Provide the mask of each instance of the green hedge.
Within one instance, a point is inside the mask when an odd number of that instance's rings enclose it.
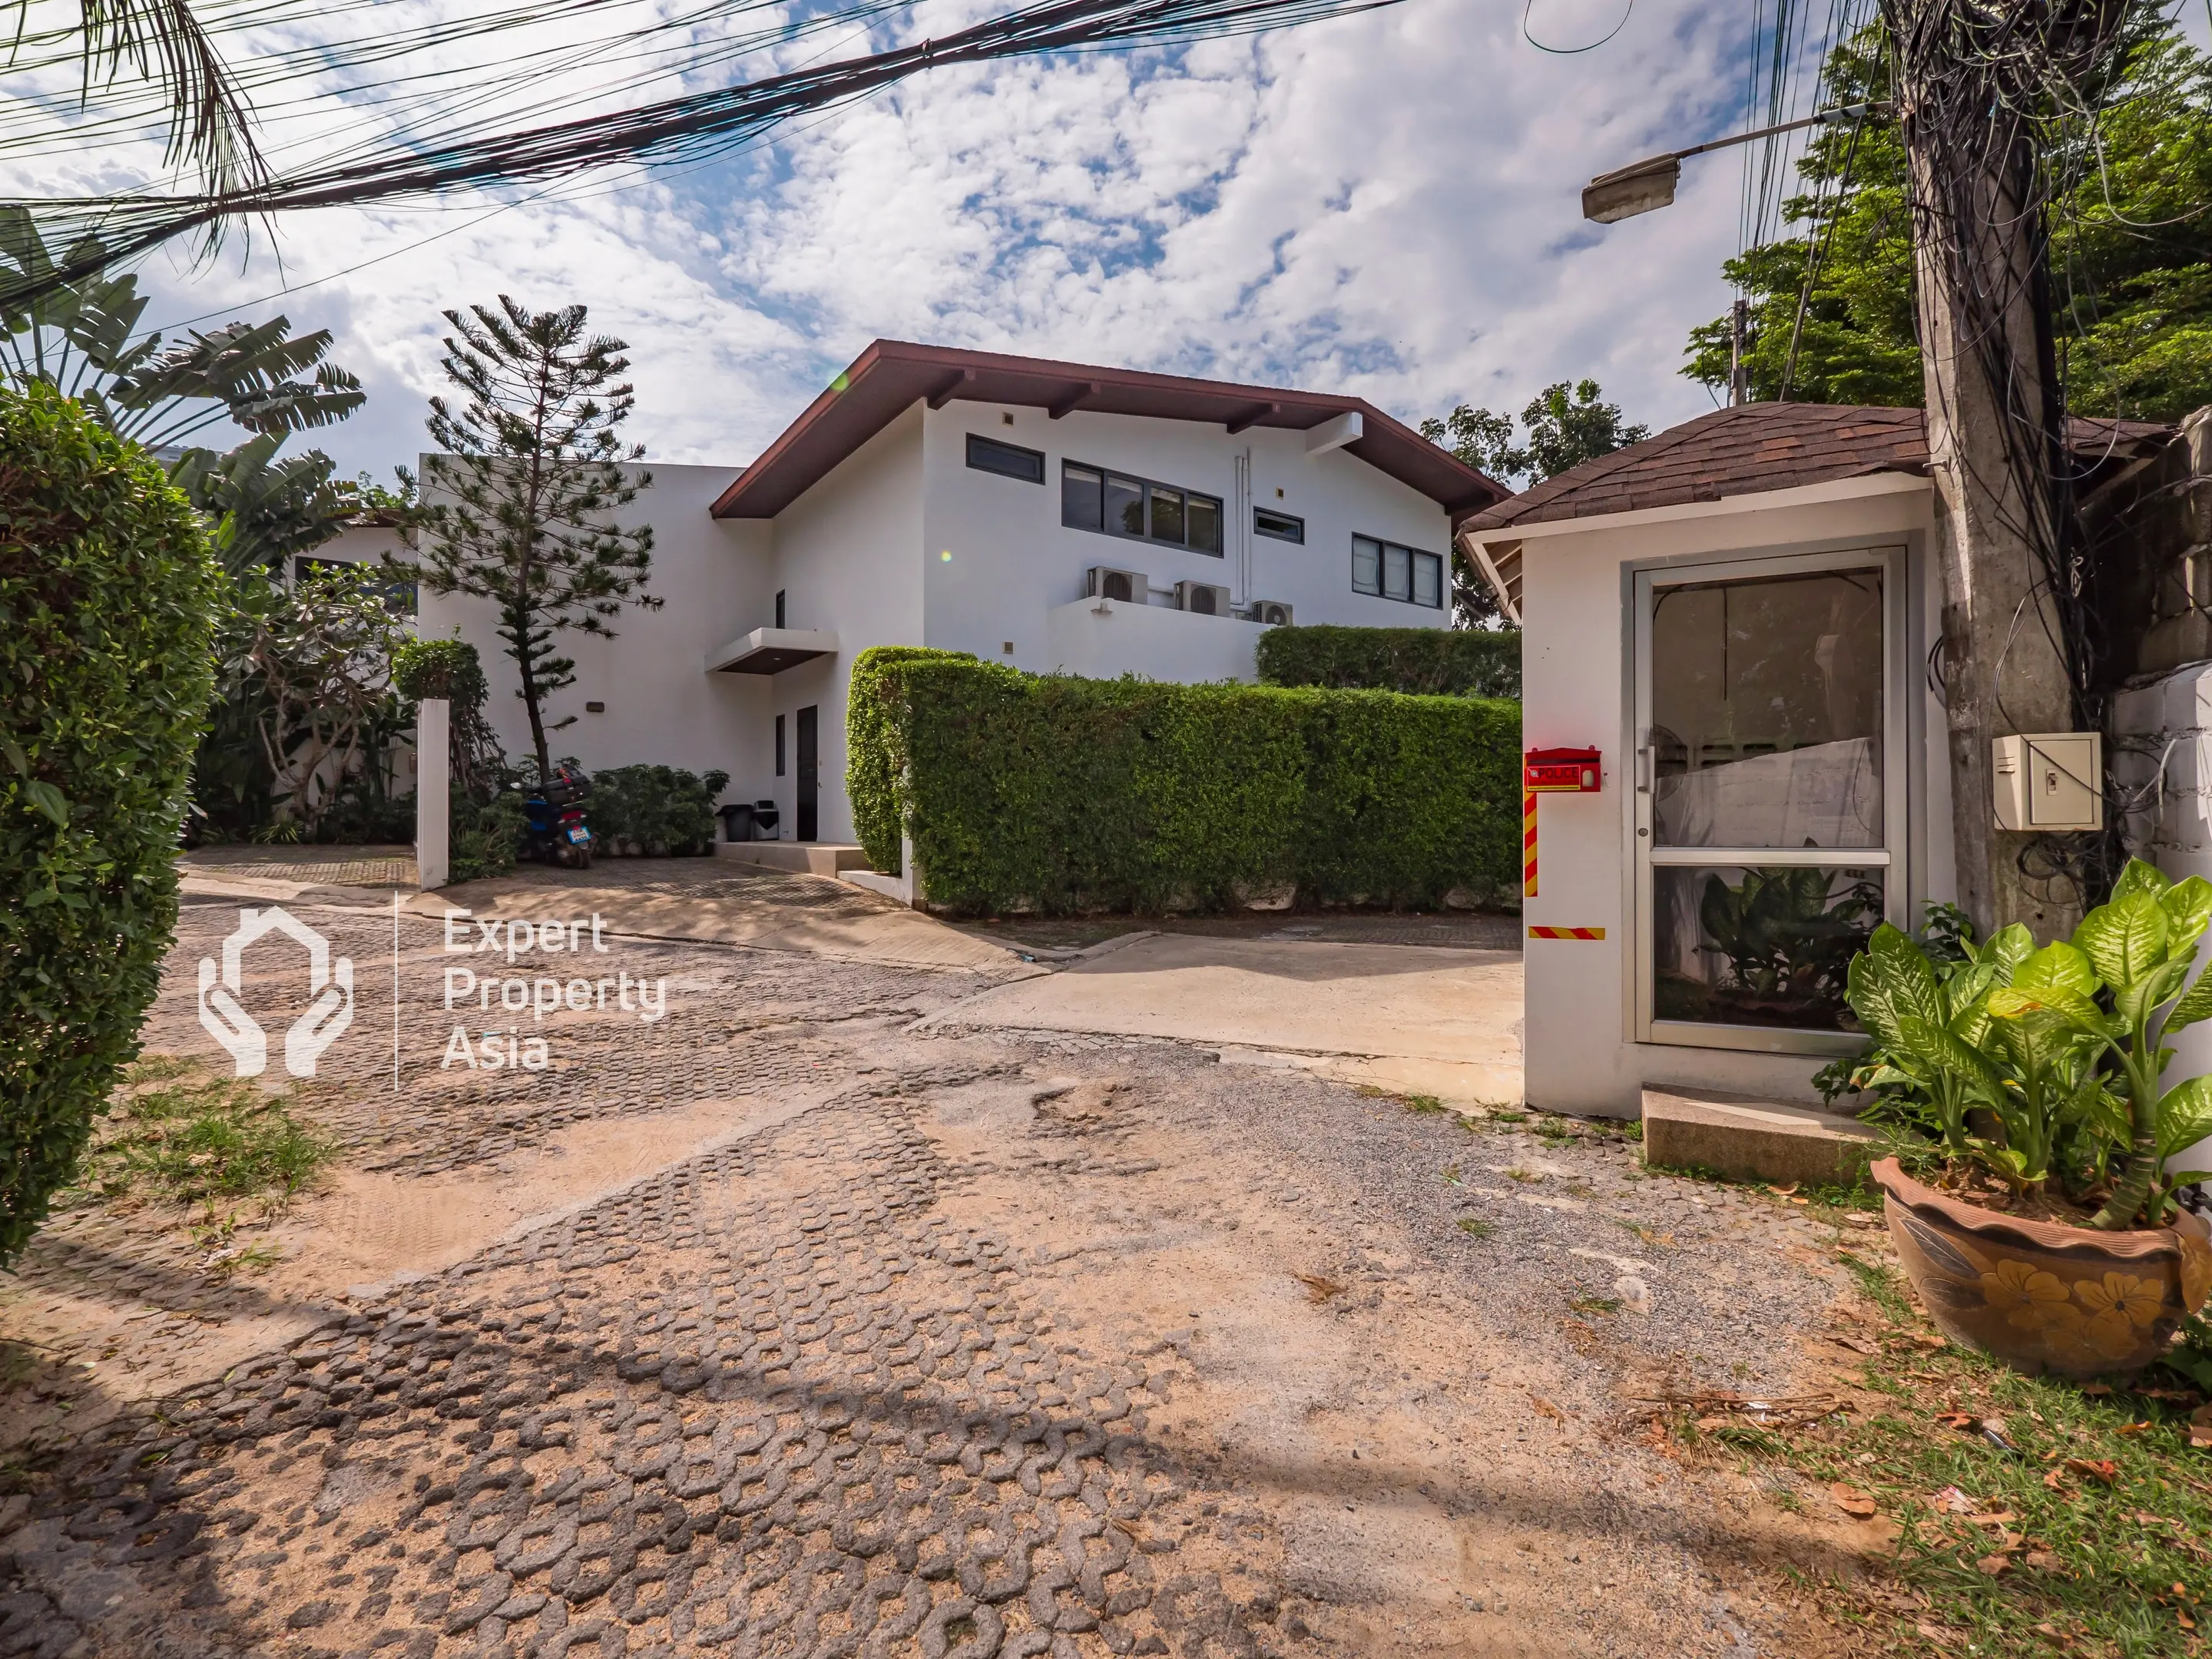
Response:
[[[1455,888],[1488,897],[1508,891],[1517,871],[1519,708],[1488,699],[1033,676],[948,653],[862,653],[848,707],[848,786],[872,862],[892,870],[902,820],[916,849],[928,901],[962,910],[1227,908],[1292,885],[1304,902],[1434,904]]]
[[[1314,625],[1271,629],[1261,635],[1256,650],[1260,678],[1264,684],[1386,690],[1413,695],[1520,698],[1522,684],[1520,633]]]
[[[178,915],[175,867],[191,764],[213,696],[212,627],[221,580],[199,518],[144,452],[115,438],[52,389],[35,385],[24,393],[0,388],[0,1264],[19,1255],[59,1188],[70,1182],[123,1066],[132,1059]]]
[[[729,781],[727,773],[712,770],[702,776],[680,769],[643,764],[606,769],[592,775],[592,792],[586,809],[593,835],[612,854],[635,856],[711,855],[717,834],[716,799]]]

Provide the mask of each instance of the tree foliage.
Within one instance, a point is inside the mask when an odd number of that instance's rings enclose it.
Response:
[[[2171,420],[2212,400],[2212,65],[2152,10],[2143,9],[2094,127],[2053,122],[2044,158],[2057,192],[2050,225],[2052,283],[2062,364],[2073,412]],[[1894,122],[1874,118],[1855,126],[1822,130],[1799,165],[1806,189],[1784,205],[1793,234],[1724,263],[1723,274],[1750,297],[1754,316],[1747,360],[1754,398],[1917,407],[1924,398],[1915,319],[1915,279],[1904,143]],[[1827,83],[1838,104],[1886,100],[1893,91],[1887,40],[1879,24],[1864,30],[1831,55]],[[1692,330],[1685,374],[1720,392],[1729,385],[1731,326],[1725,315]]]
[[[0,389],[0,1264],[15,1258],[45,1214],[52,1194],[70,1179],[121,1066],[131,1059],[175,927],[174,863],[191,763],[212,691],[210,635],[219,580],[199,519],[155,466],[48,385]]]
[[[416,534],[423,547],[410,570],[434,592],[487,598],[498,607],[498,632],[517,666],[540,778],[553,770],[548,734],[573,722],[545,723],[544,699],[574,682],[574,661],[560,653],[556,638],[567,630],[612,637],[611,622],[626,604],[656,609],[662,602],[647,592],[653,535],[649,526],[619,527],[609,517],[652,485],[650,473],[626,471],[622,463],[642,458],[641,445],[624,451],[617,430],[634,409],[633,387],[614,383],[629,367],[623,341],[586,333],[586,308],[580,305],[534,314],[503,295],[498,307],[444,313],[460,337],[447,337],[441,368],[467,400],[460,409],[433,397],[428,429],[441,453],[428,461]]]
[[[1451,451],[1462,461],[1502,481],[1541,482],[1583,462],[1644,440],[1649,426],[1626,422],[1620,405],[1604,401],[1599,382],[1587,378],[1575,383],[1553,382],[1522,408],[1520,419],[1527,437],[1517,441],[1510,414],[1461,404],[1445,417],[1424,419],[1419,428],[1425,438]],[[1454,548],[1454,627],[1491,630],[1505,625],[1492,593],[1462,551]]]

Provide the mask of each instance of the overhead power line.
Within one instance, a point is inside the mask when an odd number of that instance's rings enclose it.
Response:
[[[241,219],[560,178],[616,163],[702,158],[746,141],[798,115],[856,100],[927,69],[1054,52],[1126,48],[1258,32],[1395,5],[1402,0],[1048,0],[937,40],[602,115],[487,136],[390,146],[352,161],[219,194],[118,196],[18,202],[38,219],[46,246],[70,250],[50,268],[0,273],[0,304],[20,305],[191,232]]]

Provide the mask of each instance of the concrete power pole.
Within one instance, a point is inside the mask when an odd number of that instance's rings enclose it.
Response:
[[[2043,941],[2070,933],[2082,902],[2070,882],[2023,872],[2019,857],[2026,838],[1996,829],[1992,740],[2002,733],[2075,730],[2077,702],[2060,588],[2077,580],[2054,355],[2034,119],[2051,79],[2086,63],[2118,8],[2060,0],[1884,0],[1898,55],[1899,109],[1911,172],[1918,313],[1943,597],[1942,649],[1958,896],[1981,934],[2018,920]]]

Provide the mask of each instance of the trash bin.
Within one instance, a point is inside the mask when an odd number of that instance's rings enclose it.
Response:
[[[753,839],[754,808],[750,803],[737,802],[725,805],[717,809],[722,822],[726,841],[732,842],[748,842]]]
[[[779,839],[780,816],[775,804],[771,799],[756,801],[750,810],[755,840],[773,841]]]

